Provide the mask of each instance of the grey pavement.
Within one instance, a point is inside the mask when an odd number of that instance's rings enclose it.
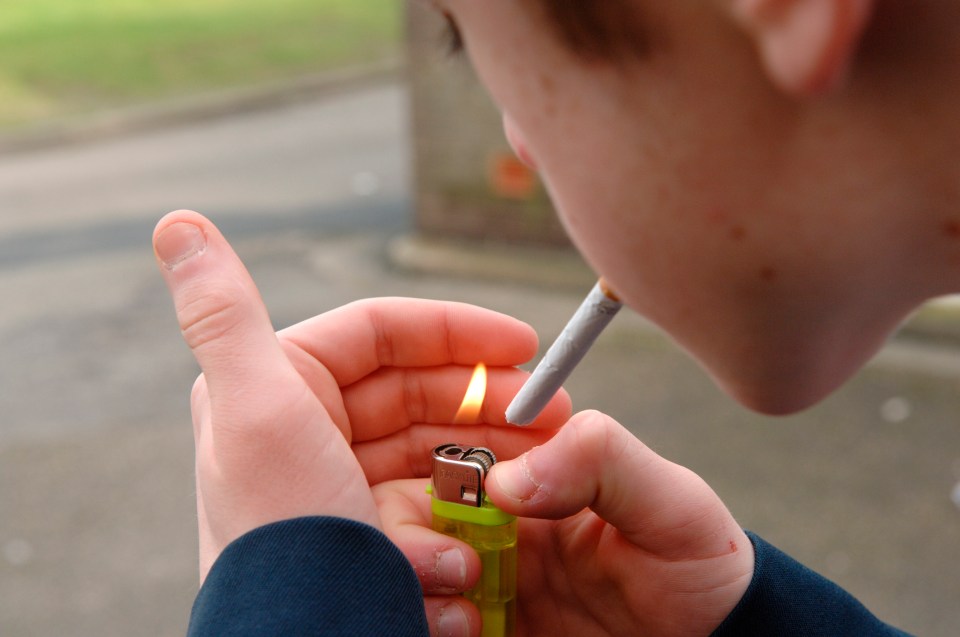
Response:
[[[506,312],[532,323],[547,345],[589,289],[589,276],[571,255],[498,247],[446,249],[411,237],[406,93],[403,84],[390,82],[275,108],[0,157],[0,419],[0,636],[182,635],[197,581],[192,438],[187,397],[197,370],[179,335],[164,285],[155,271],[149,241],[153,225],[166,210],[190,206],[217,221],[253,272],[278,329],[362,296],[401,295],[462,300]],[[619,419],[658,452],[699,472],[727,502],[740,522],[852,591],[883,618],[921,635],[955,635],[960,618],[960,355],[948,342],[897,340],[843,390],[804,415],[775,419],[750,414],[721,395],[699,369],[644,320],[622,312],[567,384],[577,408],[599,408]],[[517,270],[530,274],[525,278],[500,276]]]

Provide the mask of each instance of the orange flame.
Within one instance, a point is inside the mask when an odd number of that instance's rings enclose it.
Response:
[[[454,418],[454,423],[472,423],[478,418],[483,402],[485,396],[487,381],[487,371],[483,362],[477,364],[463,400]]]

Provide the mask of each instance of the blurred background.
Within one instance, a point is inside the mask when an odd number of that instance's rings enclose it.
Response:
[[[278,329],[363,296],[402,295],[462,300],[504,311],[530,322],[549,345],[591,285],[592,276],[566,244],[539,181],[509,153],[493,109],[464,60],[445,56],[439,20],[417,4],[392,0],[87,0],[24,0],[2,3],[0,26],[0,597],[0,636],[183,634],[197,583],[193,453],[188,397],[197,369],[183,343],[150,249],[151,228],[166,211],[184,207],[200,210],[219,224],[255,276]],[[921,635],[954,635],[960,622],[960,395],[960,336],[955,305],[944,301],[922,311],[855,381],[819,406],[795,417],[774,419],[749,414],[729,401],[662,335],[640,318],[623,312],[601,339],[567,385],[577,408],[599,408],[619,419],[659,453],[696,470],[719,492],[741,523],[852,591],[882,618]]]

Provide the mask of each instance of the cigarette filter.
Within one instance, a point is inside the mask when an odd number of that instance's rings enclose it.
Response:
[[[537,417],[584,356],[600,334],[621,308],[622,304],[609,292],[604,289],[604,285],[602,281],[596,284],[537,366],[530,377],[506,409],[506,422],[518,425],[527,425]]]
[[[517,518],[496,508],[485,498],[484,481],[496,458],[491,450],[481,447],[471,447],[455,444],[443,444],[433,449],[432,478],[428,491],[432,496],[433,529],[466,542],[476,550],[480,557],[482,568],[480,579],[474,588],[463,594],[480,609],[482,620],[482,637],[512,637],[515,633],[516,615],[517,539]]]

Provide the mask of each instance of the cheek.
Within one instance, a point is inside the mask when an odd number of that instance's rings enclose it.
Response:
[[[702,230],[690,224],[690,215],[679,208],[664,175],[657,172],[663,164],[655,161],[640,161],[636,152],[627,166],[612,157],[617,153],[609,147],[606,155],[572,154],[564,161],[547,164],[542,172],[559,215],[572,241],[594,270],[605,277],[626,295],[628,289],[643,290],[644,294],[632,294],[634,309],[647,313],[646,297],[660,294],[659,287],[678,288],[689,278],[687,269],[695,266],[698,259],[691,258],[703,252],[699,245],[704,239]]]
[[[664,165],[660,162],[637,163],[630,171],[614,172],[606,162],[584,162],[576,172],[544,176],[550,186],[557,209],[570,237],[591,267],[606,279],[635,310],[674,332],[703,314],[705,307],[720,313],[729,306],[773,302],[778,288],[782,286],[782,262],[775,257],[780,244],[759,226],[753,216],[723,202],[705,183],[695,188],[672,181],[672,174],[656,172]]]

